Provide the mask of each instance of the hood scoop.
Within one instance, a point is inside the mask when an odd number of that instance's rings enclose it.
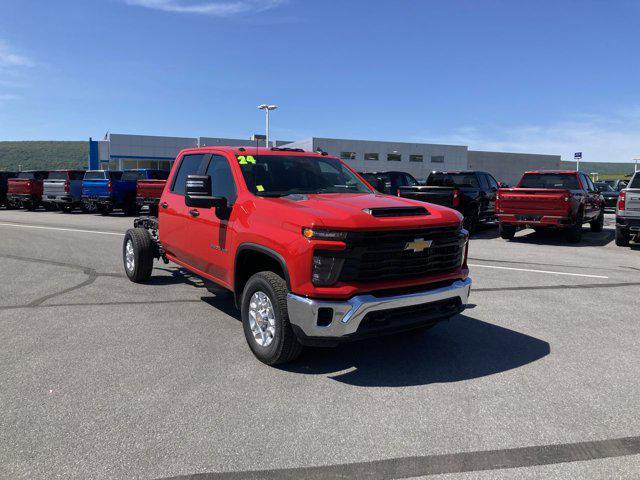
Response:
[[[374,217],[396,217],[419,216],[426,216],[430,214],[426,208],[422,207],[390,207],[386,208],[366,208],[362,210],[363,212],[371,215]]]

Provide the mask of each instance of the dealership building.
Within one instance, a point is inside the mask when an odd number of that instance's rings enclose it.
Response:
[[[433,170],[479,170],[491,173],[496,179],[511,184],[516,183],[524,171],[539,169],[560,169],[560,156],[522,153],[494,152],[468,150],[468,146],[435,144],[323,138],[314,137],[294,142],[283,140],[271,141],[271,146],[302,149],[309,152],[323,151],[340,158],[358,171],[384,171],[395,170],[409,173],[418,179],[426,179]],[[180,150],[201,146],[255,146],[256,142],[252,140],[210,137],[172,137],[117,134],[109,134],[102,140],[89,140],[89,168],[115,170],[139,168],[155,168],[168,169]]]

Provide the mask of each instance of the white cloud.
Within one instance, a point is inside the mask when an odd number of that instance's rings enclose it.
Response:
[[[572,160],[574,152],[583,151],[583,161],[629,162],[635,157],[640,157],[640,108],[619,112],[613,112],[607,115],[581,114],[568,119],[543,125],[519,125],[504,127],[489,125],[460,128],[452,134],[432,140],[445,143],[467,145],[473,150],[505,151],[529,153],[560,154],[563,160]]]
[[[124,0],[128,5],[139,6],[168,12],[201,14],[222,17],[245,13],[256,13],[276,8],[287,0],[246,0],[224,1],[181,0],[180,0]]]
[[[28,58],[13,51],[7,43],[1,40],[0,41],[0,67],[4,67],[8,68],[13,67],[28,67],[33,65],[33,62]]]

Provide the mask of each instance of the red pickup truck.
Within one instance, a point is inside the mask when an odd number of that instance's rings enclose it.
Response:
[[[136,283],[149,280],[155,258],[173,262],[231,292],[241,313],[244,335],[256,358],[269,365],[290,361],[300,353],[303,345],[334,345],[338,342],[403,330],[426,328],[441,320],[450,318],[464,310],[471,286],[467,264],[468,233],[462,228],[462,216],[452,209],[378,193],[345,164],[333,156],[282,148],[206,147],[181,151],[172,169],[160,201],[158,217],[140,217],[126,233],[123,244],[123,264],[128,278]]]
[[[13,206],[25,208],[29,210],[35,210],[42,204],[43,188],[43,181],[48,178],[50,172],[44,171],[23,171],[18,173],[17,177],[8,180],[7,195],[8,202]],[[54,209],[47,204],[48,209]]]
[[[150,214],[155,216],[158,212],[158,204],[168,177],[169,172],[165,170],[148,170],[145,177],[138,178],[136,192],[136,201],[139,211],[144,205],[148,206]]]
[[[518,229],[530,227],[537,230],[553,228],[565,231],[569,241],[574,243],[581,241],[583,224],[589,223],[592,231],[597,232],[602,231],[604,223],[604,201],[587,174],[574,171],[531,171],[525,173],[516,188],[502,188],[497,191],[496,210],[499,220],[500,234],[503,239],[512,239]]]

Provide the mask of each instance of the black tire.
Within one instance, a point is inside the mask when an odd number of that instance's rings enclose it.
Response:
[[[257,359],[268,365],[284,364],[293,360],[299,356],[302,351],[302,347],[295,334],[289,321],[287,306],[287,296],[288,292],[286,281],[276,273],[269,271],[263,271],[252,275],[246,284],[242,294],[241,307],[242,322],[246,340]],[[268,298],[274,310],[274,334],[270,343],[265,346],[260,345],[254,337],[250,324],[249,316],[250,304],[252,297],[257,292],[263,292]]]
[[[127,229],[123,244],[123,263],[125,271],[129,279],[135,283],[144,283],[150,279],[153,267],[155,247],[154,242],[150,234],[147,230],[141,228]],[[128,263],[127,252],[129,243],[130,243],[133,255],[133,265]]]
[[[22,204],[23,208],[24,208],[29,211],[34,211],[37,209],[38,205],[34,202],[28,201],[30,202],[25,202]]]
[[[83,201],[82,203],[81,201],[81,209],[83,213],[92,213],[96,211],[96,206],[94,203],[90,202]]]
[[[582,226],[582,221],[577,221],[574,225],[568,228],[566,234],[568,242],[573,243],[579,243],[582,239],[582,235],[583,231]]]
[[[604,210],[601,210],[601,211],[597,218],[590,222],[590,230],[593,232],[602,232],[604,228],[604,219],[605,217]]]
[[[509,240],[513,239],[517,230],[515,226],[511,225],[501,224],[499,224],[499,234],[502,239]]]
[[[99,205],[97,206],[97,210],[101,215],[105,216],[109,215],[112,211],[112,208],[108,206],[103,205]]]
[[[628,231],[617,227],[616,229],[615,238],[615,242],[617,246],[624,247],[628,247],[630,243],[630,235]]]
[[[471,234],[475,233],[477,230],[479,222],[479,212],[477,207],[474,207],[466,213],[464,217],[463,222],[463,227]]]
[[[123,207],[123,212],[125,216],[129,216],[136,215],[138,211],[137,209],[137,205],[135,203],[127,202]]]

